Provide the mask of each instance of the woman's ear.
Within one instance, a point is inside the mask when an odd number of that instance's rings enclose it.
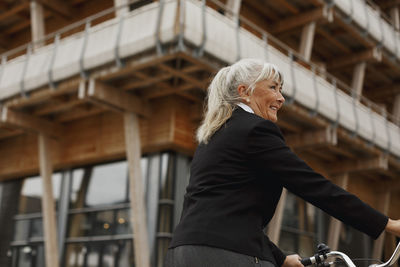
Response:
[[[240,97],[244,102],[249,103],[250,103],[249,92],[247,86],[243,85],[239,85],[237,89],[238,91],[238,93]]]
[[[237,88],[238,93],[240,97],[244,99],[249,97],[247,90],[247,86],[243,85],[239,85]]]

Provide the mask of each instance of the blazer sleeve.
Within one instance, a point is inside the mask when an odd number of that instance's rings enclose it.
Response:
[[[286,256],[273,242],[269,241],[269,245],[272,253],[274,257],[277,264],[277,266],[282,266],[284,261],[285,261],[286,257]]]
[[[248,136],[247,140],[249,157],[250,161],[258,174],[261,174],[267,185],[271,183],[279,183],[291,192],[323,210],[323,211],[345,223],[350,225],[376,239],[384,229],[388,221],[388,217],[377,211],[362,201],[354,195],[349,193],[314,171],[302,160],[296,155],[291,150],[286,144],[278,126],[270,121],[267,120],[257,123]]]

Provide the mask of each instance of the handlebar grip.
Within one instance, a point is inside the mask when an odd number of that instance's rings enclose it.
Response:
[[[307,258],[303,258],[299,261],[305,266],[308,266],[313,264],[311,258],[313,257],[309,257]]]

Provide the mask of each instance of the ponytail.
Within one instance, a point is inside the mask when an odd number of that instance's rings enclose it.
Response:
[[[256,59],[243,59],[230,66],[220,69],[212,81],[208,89],[207,103],[204,114],[204,118],[197,132],[197,142],[207,144],[212,135],[231,117],[234,109],[235,109],[241,98],[237,89],[239,85],[246,85],[251,94],[254,89],[257,82],[270,79],[277,80],[283,85],[283,78],[276,66]]]

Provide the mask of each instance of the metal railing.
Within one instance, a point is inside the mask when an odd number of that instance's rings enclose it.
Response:
[[[227,8],[225,4],[217,0],[200,0],[203,4],[202,12],[205,13],[205,9],[210,3],[230,16],[237,22],[237,32],[242,28],[251,30],[251,32],[264,41],[267,48],[270,44],[281,52],[287,55],[292,61],[292,63],[296,62],[306,68],[312,71],[314,75],[318,75],[326,80],[337,88],[354,98],[353,102],[355,106],[359,101],[371,110],[376,112],[400,127],[400,121],[390,114],[381,106],[368,99],[364,96],[355,94],[353,89],[348,85],[329,73],[319,65],[307,60],[298,52],[294,50],[278,39],[245,17],[235,14]],[[1,54],[2,62],[3,67],[7,62],[7,59],[26,51],[26,55],[29,55],[32,48],[39,44],[46,43],[59,43],[60,39],[69,36],[65,33],[84,27],[84,29],[77,34],[85,34],[94,23],[93,22],[119,10],[125,8],[137,0],[131,0],[126,4],[109,8],[65,27],[47,35],[41,39],[34,42],[30,42]],[[196,55],[201,56],[203,53],[203,48],[207,37],[206,32],[205,16],[203,13],[202,20],[204,33],[203,40]],[[181,29],[178,45],[183,46],[183,32]],[[54,84],[51,71],[49,71],[50,84]],[[85,70],[81,67],[81,72],[82,78],[86,76]],[[180,14],[180,23],[182,27],[184,16]],[[165,0],[160,0],[159,8],[161,9]],[[182,5],[187,0],[177,0]],[[294,95],[296,92],[296,85],[294,82]],[[158,45],[157,50],[163,49]],[[241,58],[239,53],[236,58]],[[316,86],[313,90],[319,90]],[[288,103],[294,102],[289,99]],[[239,38],[235,41],[239,43]],[[159,22],[157,27],[160,27]],[[320,101],[317,98],[317,103]],[[53,57],[52,62],[55,61]],[[335,102],[337,105],[337,98]]]
[[[274,45],[280,52],[285,53],[291,60],[295,61],[305,67],[314,72],[312,73],[317,73],[330,83],[353,98],[356,101],[353,101],[354,105],[359,101],[372,110],[386,118],[398,126],[400,126],[400,122],[394,115],[387,112],[385,108],[375,103],[362,95],[356,94],[352,88],[348,85],[334,76],[318,65],[306,59],[298,52],[294,50],[278,39],[245,17],[236,15],[226,7],[226,5],[217,0],[205,0],[216,5],[225,12],[229,14],[233,17],[238,17],[238,22],[243,27],[245,25],[249,26],[254,34],[254,31],[258,32],[259,37],[263,39],[266,45]],[[294,82],[294,87],[298,86]],[[296,88],[294,88],[294,92],[296,92]],[[294,77],[291,79],[295,81]],[[294,73],[291,75],[294,76]],[[291,67],[292,71],[293,67]],[[289,101],[289,103],[293,101]]]

